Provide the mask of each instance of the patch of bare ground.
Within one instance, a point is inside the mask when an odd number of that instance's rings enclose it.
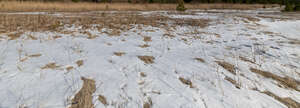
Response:
[[[143,62],[147,64],[151,64],[154,63],[155,58],[152,56],[138,56],[139,59],[143,61]]]
[[[235,85],[236,88],[240,89],[240,85],[234,80],[231,78],[227,76],[224,78],[224,79],[228,81],[234,85]]]
[[[300,108],[300,103],[299,103],[288,97],[284,98],[278,96],[271,92],[267,91],[263,91],[262,93],[263,93],[274,98],[275,99],[280,102],[287,106],[289,108]]]
[[[254,64],[256,63],[254,62],[251,60],[250,60],[247,58],[240,56],[239,55],[240,60]]]
[[[227,62],[223,61],[217,61],[215,62],[226,70],[235,75],[236,75],[235,66]]]
[[[43,69],[56,69],[60,67],[62,66],[60,66],[55,63],[49,63],[44,66],[40,68]]]
[[[94,108],[93,102],[93,98],[92,94],[96,91],[96,88],[95,81],[91,79],[89,79],[82,77],[81,80],[83,80],[83,85],[79,92],[78,92],[72,100],[72,104],[70,108]]]
[[[84,61],[83,60],[80,60],[76,61],[77,66],[79,67],[83,65],[84,63]]]
[[[184,84],[190,86],[188,87],[193,88],[192,81],[188,79],[182,78],[184,77],[179,77],[180,82]]]
[[[205,60],[201,58],[197,57],[198,58],[193,58],[196,60],[200,62],[205,63]]]
[[[299,90],[298,85],[300,85],[300,82],[292,78],[287,76],[283,77],[276,75],[270,72],[265,71],[257,69],[251,67],[250,70],[251,71],[255,73],[263,76],[267,78],[270,78],[278,82],[283,86],[287,88],[293,89],[297,91],[300,91],[300,88]]]
[[[127,53],[124,52],[114,52],[114,55],[118,56],[122,56]]]
[[[98,99],[102,104],[106,106],[107,104],[108,106],[108,103],[106,97],[102,95],[100,95],[99,94]]]

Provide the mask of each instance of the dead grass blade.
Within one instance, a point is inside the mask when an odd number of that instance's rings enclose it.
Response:
[[[102,104],[106,106],[107,104],[108,106],[108,103],[105,97],[106,96],[100,95],[99,94],[98,99]]]
[[[76,61],[77,66],[79,67],[83,65],[84,63],[84,61],[83,60],[80,60]]]
[[[183,84],[187,85],[191,88],[193,88],[192,81],[188,79],[182,78],[184,77],[179,77],[179,79]]]
[[[40,68],[43,69],[56,69],[62,66],[56,65],[56,63],[49,63],[44,66]]]
[[[228,71],[235,75],[236,75],[235,66],[231,64],[224,61],[216,61],[217,64],[221,66]]]
[[[225,80],[226,80],[233,84],[233,86],[234,84],[236,88],[240,89],[240,85],[234,80],[231,78],[227,76],[226,75]]]
[[[114,55],[118,56],[122,56],[126,53],[124,52],[114,52]]]
[[[193,58],[196,60],[200,62],[205,63],[205,60],[201,58]]]

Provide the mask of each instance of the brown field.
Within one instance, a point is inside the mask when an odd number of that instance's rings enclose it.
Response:
[[[81,3],[63,2],[45,2],[47,3],[41,2],[25,2],[7,1],[3,1],[1,2],[0,3],[0,11],[3,12],[28,12],[37,11],[58,12],[72,12],[93,11],[113,10],[126,11],[135,11],[156,10],[173,10],[176,8],[177,4],[141,4],[119,3],[89,3],[85,2]],[[255,4],[202,4],[199,3],[195,4],[185,4],[185,7],[189,9],[238,9],[245,10],[249,9],[266,8],[268,8],[280,6],[275,4],[271,5]]]

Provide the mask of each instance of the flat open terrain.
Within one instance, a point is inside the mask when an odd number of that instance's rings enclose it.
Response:
[[[269,9],[243,10],[189,10],[185,12],[167,11],[99,11],[70,13],[66,12],[0,12],[0,108],[130,108],[300,108],[300,14],[282,13],[276,8]]]

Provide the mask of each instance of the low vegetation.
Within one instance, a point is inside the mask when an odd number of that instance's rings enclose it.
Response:
[[[74,95],[76,96],[72,99],[72,103],[70,108],[94,108],[93,101],[93,94],[96,90],[96,88],[95,81],[91,79],[89,79],[82,77],[81,80],[83,80],[83,85],[79,92]]]
[[[156,59],[152,56],[138,56],[139,59],[143,61],[143,62],[147,64],[151,64],[154,63],[154,59]]]

